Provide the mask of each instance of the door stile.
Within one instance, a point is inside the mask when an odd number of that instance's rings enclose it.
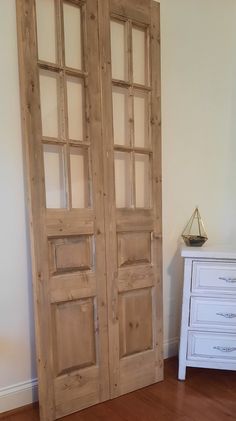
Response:
[[[24,143],[23,143],[26,166],[28,189],[27,195],[29,224],[30,228],[33,283],[35,314],[35,331],[37,354],[37,360],[39,384],[38,388],[39,392],[40,412],[42,421],[51,421],[55,419],[54,400],[53,368],[51,322],[50,293],[47,281],[49,274],[47,262],[47,246],[45,226],[43,222],[45,218],[45,192],[42,151],[41,142],[41,129],[38,74],[37,61],[37,49],[35,9],[35,5],[34,1],[16,0],[17,14],[17,22],[19,45],[19,62],[20,78],[21,100],[22,128]]]
[[[152,90],[151,97],[151,129],[153,144],[153,170],[152,185],[154,198],[162,198],[162,162],[161,158],[162,154],[161,143],[161,66],[160,59],[161,55],[160,46],[160,4],[152,1],[151,8],[150,44],[151,67],[150,65]],[[153,292],[153,298],[156,303],[156,320],[157,325],[154,334],[154,341],[156,344],[156,377],[157,381],[163,380],[163,294],[162,271],[162,208],[161,201],[153,200],[154,221],[153,244],[153,262],[155,273],[157,273],[157,282]],[[154,74],[155,69],[159,70]]]
[[[90,134],[91,138],[93,178],[94,198],[95,228],[97,261],[103,263],[97,266],[97,270],[98,306],[98,318],[101,322],[98,325],[98,330],[100,333],[100,366],[101,372],[100,381],[101,385],[100,392],[100,402],[109,399],[110,380],[109,379],[109,362],[107,357],[109,353],[107,315],[107,284],[105,238],[105,219],[104,198],[103,175],[104,168],[103,157],[103,145],[101,115],[101,101],[100,78],[99,72],[94,71],[91,77],[91,70],[88,76],[89,93],[88,101],[90,105],[90,114],[88,118],[90,123]],[[95,0],[89,0],[87,7],[87,29],[90,34],[90,43],[88,43],[86,50],[87,61],[89,69],[93,69],[100,64],[99,49],[98,18],[98,5],[99,1]],[[94,30],[94,23],[96,22],[97,31]],[[96,9],[96,17],[94,14],[94,9]]]
[[[102,120],[103,142],[104,180],[105,218],[106,254],[107,292],[108,316],[108,326],[112,325],[112,329],[109,328],[109,363],[110,385],[110,399],[120,395],[119,386],[119,347],[117,343],[116,338],[119,333],[118,316],[118,273],[115,269],[116,264],[117,248],[116,239],[114,233],[116,229],[115,215],[114,164],[114,155],[113,146],[110,140],[113,138],[112,125],[112,110],[111,69],[110,34],[110,4],[109,0],[99,1],[98,7],[99,13],[99,41],[102,97]]]

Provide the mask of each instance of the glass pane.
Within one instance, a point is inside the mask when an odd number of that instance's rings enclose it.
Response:
[[[124,80],[128,79],[127,78],[127,63],[126,40],[126,30],[124,22],[111,21],[111,50],[112,72],[112,79]]]
[[[48,71],[44,70],[40,70],[40,95],[41,105],[42,127],[42,132],[43,136],[53,137],[58,138],[58,122],[59,118],[58,101],[58,89],[59,81],[58,74]]]
[[[115,152],[114,156],[115,162],[115,181],[116,203],[116,208],[127,208],[131,206],[131,163],[130,154],[122,152]]]
[[[81,9],[71,4],[65,3],[63,4],[64,18],[64,25],[65,47],[65,63],[67,67],[78,69],[82,70],[82,41],[81,18]]]
[[[148,147],[149,145],[149,129],[148,131],[149,123],[148,100],[148,94],[141,92],[137,92],[137,90],[134,94],[134,142],[135,146],[140,147]]]
[[[116,87],[113,87],[113,125],[114,139],[114,143],[118,145],[129,145],[129,140],[128,119],[128,101],[129,99],[128,94],[128,90]]]
[[[150,195],[149,190],[150,186],[149,167],[149,157],[148,155],[140,154],[135,154],[135,187],[136,207],[139,208],[148,208],[150,205]]]
[[[145,69],[147,65],[146,60],[146,34],[144,30],[133,26],[132,31],[132,38],[133,60],[133,82],[139,84],[143,84],[143,85],[147,83],[146,76],[146,69]]]
[[[67,87],[67,92],[68,114],[68,131],[69,139],[76,140],[84,140],[84,114],[85,110],[84,91],[83,80],[73,77],[67,77],[66,85]]]
[[[65,179],[64,162],[63,154],[63,150],[61,146],[53,145],[44,145],[44,165],[45,179],[46,201],[46,208],[65,208],[66,206]]]
[[[36,0],[36,6],[37,28],[38,54],[39,60],[47,61],[52,63],[56,63],[57,59],[56,38],[55,8],[54,0]]]
[[[89,207],[89,175],[88,154],[87,150],[72,147],[70,150],[70,162],[71,182],[72,204],[72,208],[84,208]]]

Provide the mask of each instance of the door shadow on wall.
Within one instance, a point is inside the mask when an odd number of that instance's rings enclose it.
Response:
[[[31,379],[32,381],[36,380],[37,373],[36,354],[35,338],[34,319],[34,307],[32,277],[31,251],[30,244],[30,232],[29,230],[30,222],[28,206],[28,198],[26,168],[25,158],[22,152],[23,157],[24,179],[24,189],[25,215],[25,219],[26,233],[25,231],[26,239],[26,243],[27,251],[26,249],[27,263],[27,281],[28,303],[29,325],[29,339],[30,357],[31,355],[30,361]],[[38,399],[38,395],[37,388],[32,385],[32,402],[37,401]]]
[[[183,259],[181,256],[181,247],[182,243],[180,239],[177,244],[177,248],[169,265],[167,268],[167,272],[169,276],[170,281],[167,293],[169,304],[169,311],[167,323],[166,327],[168,334],[169,339],[168,342],[168,349],[170,355],[177,354],[178,350],[178,346],[180,334],[181,311],[182,303],[183,279]]]

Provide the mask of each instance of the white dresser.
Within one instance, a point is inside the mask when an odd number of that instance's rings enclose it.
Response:
[[[236,370],[236,246],[234,249],[226,248],[212,248],[204,246],[200,248],[192,247],[182,247],[181,254],[184,259],[184,282],[183,293],[182,314],[179,359],[179,371],[178,378],[185,381],[186,373],[186,367],[202,367],[219,369]]]

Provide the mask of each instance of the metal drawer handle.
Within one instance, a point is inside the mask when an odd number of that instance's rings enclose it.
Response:
[[[218,350],[222,352],[229,352],[227,353],[231,352],[236,351],[236,347],[228,347],[218,346],[214,346],[213,349]]]
[[[216,314],[216,315],[223,316],[223,317],[231,319],[232,318],[236,318],[236,314],[234,313],[225,313],[219,312],[217,313]]]
[[[236,283],[236,278],[232,278],[228,277],[230,278],[223,277],[219,277],[219,280],[222,280],[229,283]]]

